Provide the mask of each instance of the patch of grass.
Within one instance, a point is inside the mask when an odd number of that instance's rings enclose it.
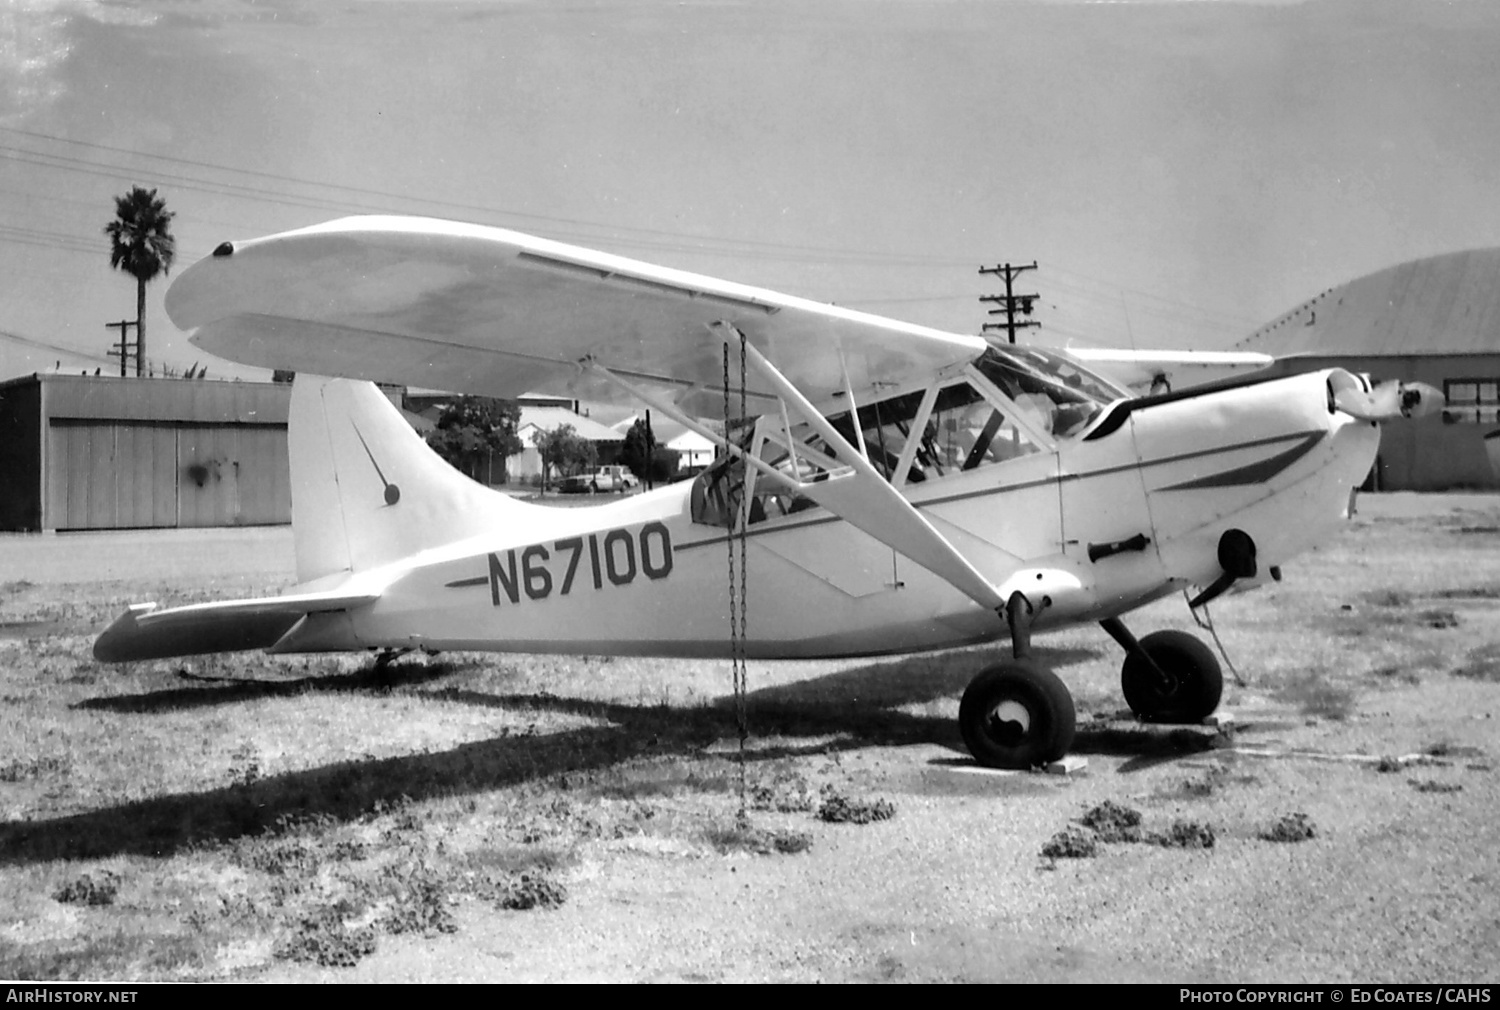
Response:
[[[17,783],[40,778],[50,774],[65,774],[71,765],[65,758],[52,755],[43,755],[28,758],[11,760],[0,765],[0,782]]]
[[[411,880],[401,889],[392,905],[379,920],[380,928],[391,934],[413,933],[427,936],[457,932],[458,926],[452,914],[450,893],[442,881],[431,876],[425,876],[421,879]]]
[[[1174,786],[1158,791],[1157,796],[1169,799],[1190,800],[1203,800],[1212,797],[1229,784],[1252,785],[1258,783],[1259,779],[1255,775],[1243,772],[1233,776],[1229,767],[1220,763],[1215,763],[1204,769],[1200,776],[1183,778]]]
[[[523,874],[516,878],[498,885],[494,898],[499,907],[509,910],[556,909],[568,900],[568,892],[563,884],[545,873],[536,872]]]
[[[1361,594],[1361,599],[1366,603],[1372,606],[1391,609],[1406,608],[1411,605],[1413,598],[1412,594],[1404,590],[1389,588],[1382,588]]]
[[[818,805],[818,795],[804,775],[794,770],[783,769],[776,772],[770,780],[757,783],[750,789],[750,801],[752,808],[759,810],[773,810],[781,813],[812,812]]]
[[[1458,664],[1450,670],[1453,675],[1461,678],[1491,682],[1500,682],[1500,643],[1490,643],[1471,649]]]
[[[116,899],[121,881],[119,875],[110,870],[101,870],[93,874],[85,873],[63,885],[54,895],[55,900],[63,903],[80,904],[91,906],[105,906],[112,905]]]
[[[1482,757],[1485,753],[1480,747],[1456,744],[1447,740],[1441,740],[1423,748],[1423,755],[1434,758],[1467,758]]]
[[[1211,825],[1188,820],[1176,820],[1165,832],[1149,832],[1142,840],[1148,844],[1171,848],[1189,848],[1208,849],[1214,846],[1216,839],[1215,832]]]
[[[1141,813],[1135,809],[1107,800],[1085,812],[1080,822],[1093,831],[1099,841],[1110,843],[1135,842],[1141,839]]]
[[[1043,857],[1054,860],[1059,859],[1069,859],[1092,858],[1098,855],[1098,840],[1094,834],[1083,830],[1076,826],[1070,826],[1055,834],[1042,847],[1040,853]]]
[[[1478,586],[1462,587],[1438,590],[1431,595],[1435,598],[1442,599],[1467,600],[1493,600],[1500,599],[1500,585],[1490,584]]]
[[[1346,720],[1355,711],[1357,693],[1351,688],[1331,681],[1321,670],[1306,670],[1292,677],[1274,692],[1279,700],[1297,705],[1302,714],[1339,721]]]
[[[867,824],[890,819],[895,815],[895,805],[885,798],[865,799],[855,799],[830,789],[824,795],[817,809],[817,816],[820,820],[831,823]]]
[[[1463,788],[1462,784],[1441,782],[1434,780],[1409,779],[1407,783],[1419,793],[1439,793],[1443,794],[1460,792]]]
[[[1258,837],[1267,841],[1282,843],[1295,843],[1309,840],[1316,836],[1315,827],[1306,813],[1296,812],[1281,817],[1271,824],[1258,832]]]
[[[737,816],[731,824],[716,824],[709,827],[704,833],[706,840],[721,854],[744,852],[760,855],[791,854],[807,851],[812,846],[812,836],[808,833],[782,829],[772,829],[759,827],[746,818]]]
[[[320,909],[302,919],[292,933],[278,942],[274,949],[274,956],[281,959],[317,964],[326,967],[353,967],[376,950],[377,943],[375,929],[368,925],[351,926],[345,917],[346,910],[332,906]]]

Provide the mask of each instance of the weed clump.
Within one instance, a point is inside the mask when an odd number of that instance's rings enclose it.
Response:
[[[1460,664],[1451,670],[1452,675],[1467,679],[1496,682],[1500,682],[1500,644],[1491,643],[1471,650]]]
[[[769,782],[761,782],[750,790],[750,805],[756,810],[772,810],[782,813],[812,812],[818,804],[813,789],[800,774],[779,774]]]
[[[1355,692],[1349,687],[1330,681],[1321,670],[1313,669],[1293,677],[1276,692],[1278,699],[1290,703],[1297,704],[1302,714],[1338,721],[1347,720],[1355,711],[1357,700]]]
[[[706,835],[708,841],[721,854],[739,851],[760,855],[783,854],[793,854],[811,849],[812,837],[809,833],[786,830],[765,829],[753,825],[748,818],[741,816],[730,826],[717,826],[709,829]]]
[[[1303,812],[1296,812],[1282,817],[1269,826],[1258,832],[1258,837],[1266,841],[1285,843],[1296,843],[1312,839],[1315,835],[1315,829],[1307,814]]]
[[[831,823],[843,823],[864,824],[891,819],[895,813],[895,807],[890,801],[883,798],[871,800],[855,800],[836,792],[830,791],[823,799],[818,808],[817,815],[820,820]]]
[[[454,933],[459,930],[450,907],[448,892],[441,884],[433,880],[415,881],[411,889],[400,895],[392,907],[380,920],[381,929],[390,934],[414,933],[429,936],[443,933]]]
[[[1386,755],[1380,757],[1375,766],[1375,770],[1380,773],[1391,773],[1400,771],[1405,767],[1405,763],[1395,756]]]
[[[1407,783],[1420,793],[1454,793],[1462,790],[1463,786],[1458,783],[1446,783],[1433,780],[1426,780],[1410,779]]]
[[[1099,840],[1106,843],[1125,842],[1138,842],[1141,838],[1141,816],[1140,812],[1107,799],[1085,813],[1081,819],[1082,824],[1092,830]]]
[[[1094,858],[1098,853],[1098,842],[1096,836],[1092,833],[1081,830],[1075,826],[1070,826],[1056,834],[1043,845],[1040,855],[1049,859],[1067,859]]]
[[[120,883],[120,877],[111,871],[103,870],[95,874],[85,873],[63,885],[54,895],[54,899],[62,903],[80,904],[92,906],[107,906],[113,904],[117,895]]]
[[[327,907],[303,918],[294,933],[278,942],[273,952],[276,958],[304,963],[314,963],[326,967],[353,967],[376,950],[376,932],[371,926],[350,927],[337,908]]]
[[[547,875],[538,873],[523,873],[518,877],[499,886],[496,901],[500,908],[511,910],[528,910],[536,908],[555,909],[564,904],[568,897],[565,885]]]
[[[1143,840],[1148,843],[1168,848],[1191,848],[1206,849],[1214,847],[1216,836],[1212,826],[1192,821],[1177,820],[1164,832],[1150,832]]]
[[[43,756],[21,760],[14,760],[0,765],[0,782],[15,783],[42,777],[49,774],[68,771],[68,764],[64,759],[53,756]]]

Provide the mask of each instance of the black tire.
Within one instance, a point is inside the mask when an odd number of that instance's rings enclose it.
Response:
[[[1218,659],[1207,645],[1189,633],[1173,630],[1162,630],[1140,639],[1141,647],[1171,680],[1171,684],[1162,684],[1154,670],[1140,657],[1127,655],[1122,668],[1122,687],[1125,699],[1132,711],[1143,721],[1170,723],[1198,723],[1216,710],[1222,697],[1223,677]]]
[[[989,767],[1026,770],[1064,757],[1073,742],[1075,731],[1075,710],[1069,690],[1054,673],[1032,660],[1013,660],[984,669],[969,683],[961,702],[959,720],[962,737],[978,763]]]
[[[599,487],[597,482],[593,482],[590,486],[591,493],[595,494],[599,493]]]

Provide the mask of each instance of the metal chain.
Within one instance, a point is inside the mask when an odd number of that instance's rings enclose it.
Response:
[[[745,762],[745,745],[748,734],[744,648],[745,623],[744,600],[747,586],[745,570],[745,523],[739,520],[749,517],[744,508],[744,483],[742,479],[736,496],[732,475],[734,462],[731,458],[726,464],[730,471],[730,478],[726,483],[728,497],[730,529],[726,538],[728,561],[729,619],[734,703],[738,733],[739,819],[747,819],[747,788]],[[732,456],[727,447],[731,437],[730,349],[727,341],[723,347],[723,364],[724,424],[727,454]],[[744,384],[745,366],[744,338],[741,334],[740,363],[740,419],[742,428],[746,408]],[[736,578],[736,552],[738,552],[738,582]],[[738,532],[733,526],[739,521]]]
[[[740,743],[740,785],[742,807],[744,802],[745,786],[744,746],[748,735],[747,676],[747,629],[748,595],[747,533],[752,503],[744,496],[745,483],[742,479],[741,523],[739,529],[739,622],[737,639],[739,652],[736,689],[738,726]],[[739,333],[740,349],[739,374],[739,415],[742,428],[747,420],[747,405],[746,340],[743,333]],[[746,480],[749,476],[749,467],[746,463],[743,473]]]

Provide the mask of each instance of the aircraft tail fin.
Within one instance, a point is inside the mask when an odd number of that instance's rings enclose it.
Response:
[[[393,404],[372,383],[299,375],[295,381],[289,416],[289,455],[297,578],[304,585],[370,569],[518,521],[537,506],[517,502],[463,476],[429,448]]]

